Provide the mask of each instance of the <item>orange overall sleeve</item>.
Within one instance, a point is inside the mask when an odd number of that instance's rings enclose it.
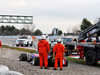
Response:
[[[0,45],[2,49],[2,45],[0,40]]]
[[[47,51],[51,51],[50,50],[48,41],[46,44],[47,50]]]
[[[62,52],[64,52],[64,46],[62,44]]]
[[[38,43],[38,53],[39,51],[39,41]]]
[[[53,53],[55,53],[56,49],[56,44],[53,49]]]

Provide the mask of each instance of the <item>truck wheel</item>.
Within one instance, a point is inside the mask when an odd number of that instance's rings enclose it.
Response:
[[[20,45],[15,45],[18,47]]]
[[[39,66],[39,57],[34,57],[33,60],[33,65],[38,66]]]
[[[33,44],[33,42],[31,42],[30,46],[34,45]]]
[[[94,51],[90,50],[89,49],[86,53],[86,64],[89,65],[96,65],[98,61],[96,59],[96,55]]]
[[[66,53],[67,57],[68,56],[72,54],[72,50],[68,49]]]
[[[22,44],[21,46],[23,46]]]
[[[27,54],[26,53],[22,53],[20,56],[20,61],[27,61]]]
[[[28,47],[28,43],[27,41],[26,47]]]

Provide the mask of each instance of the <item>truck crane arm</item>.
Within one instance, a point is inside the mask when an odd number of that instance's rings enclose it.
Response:
[[[79,33],[79,38],[78,36],[79,43],[82,39],[83,40],[91,36],[96,33],[98,37],[99,35],[100,37],[100,21],[95,24],[91,26]]]

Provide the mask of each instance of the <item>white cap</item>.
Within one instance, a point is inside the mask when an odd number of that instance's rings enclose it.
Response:
[[[57,42],[61,42],[61,39],[57,39]]]
[[[43,35],[42,34],[41,39],[46,39],[46,37],[47,36]]]

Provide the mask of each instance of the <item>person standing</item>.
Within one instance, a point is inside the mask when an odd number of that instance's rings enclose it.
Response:
[[[62,66],[62,61],[64,54],[64,47],[62,43],[61,45],[61,39],[57,39],[57,43],[54,47],[53,52],[53,57],[55,57],[55,62],[54,69],[52,70],[57,70],[58,60],[60,61],[60,69],[61,71],[63,67]]]
[[[77,46],[77,55],[79,51],[79,57],[80,55],[79,59],[84,59],[82,55],[82,51],[84,50],[84,46],[79,46],[81,45]],[[85,43],[85,40],[81,40],[81,43]]]
[[[50,55],[50,50],[48,41],[44,40],[47,38],[45,37],[47,36],[43,35],[42,34],[41,39],[38,43],[38,49],[40,62],[40,69],[43,69],[43,60],[44,62],[44,69],[49,69],[48,66],[48,52]]]
[[[0,52],[0,54],[2,49],[3,51],[1,40],[0,41],[0,47],[1,47]]]

